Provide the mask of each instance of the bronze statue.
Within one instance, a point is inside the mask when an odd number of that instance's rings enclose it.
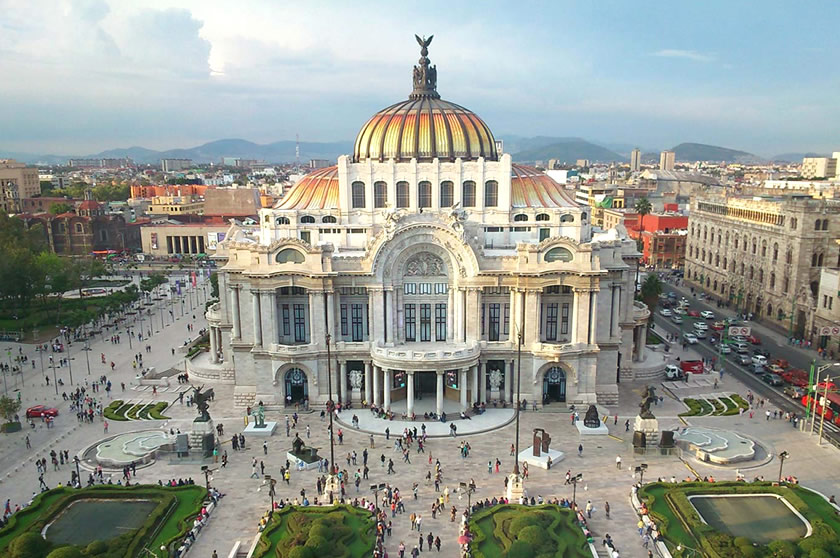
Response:
[[[293,451],[292,453],[296,455],[300,455],[304,446],[304,442],[296,432],[295,438],[292,445],[293,447]]]
[[[541,453],[548,453],[551,439],[550,435],[542,428],[535,428],[533,435],[533,455],[536,457],[540,457]]]
[[[589,407],[584,417],[584,426],[591,428],[598,428],[601,426],[601,422],[598,411],[595,405],[593,404],[589,406]]]
[[[652,386],[648,386],[642,396],[642,401],[640,405],[641,409],[639,415],[641,419],[651,419],[655,418],[649,407],[659,398],[655,394],[655,388]]]
[[[255,417],[255,421],[254,428],[265,428],[265,424],[264,405],[262,401],[259,401],[257,409],[251,411],[251,415]]]
[[[208,410],[209,410],[209,406],[208,401],[214,397],[214,392],[212,388],[202,392],[203,386],[193,387],[194,393],[193,400],[198,410],[198,416],[195,420],[199,422],[206,422],[211,420]]]

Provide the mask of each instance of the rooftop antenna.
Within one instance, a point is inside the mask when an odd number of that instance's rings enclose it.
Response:
[[[300,165],[300,153],[299,138],[299,134],[296,134],[296,145],[295,149],[296,161],[296,165],[299,169]]]

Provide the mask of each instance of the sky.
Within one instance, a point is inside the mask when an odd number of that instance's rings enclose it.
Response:
[[[221,138],[242,138],[262,144],[280,140],[351,141],[367,119],[379,109],[406,98],[411,90],[411,71],[420,54],[413,35],[434,35],[429,56],[438,71],[438,90],[444,99],[466,106],[483,118],[497,136],[576,136],[604,143],[624,143],[655,150],[690,141],[740,149],[764,156],[793,152],[840,150],[840,72],[836,71],[840,1],[816,0],[794,3],[784,0],[634,0],[519,2],[410,2],[241,0],[0,0],[0,151],[78,155],[137,145],[153,149],[190,147]]]

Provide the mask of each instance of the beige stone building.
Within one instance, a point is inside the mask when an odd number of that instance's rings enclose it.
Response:
[[[685,280],[691,285],[713,294],[737,307],[792,331],[798,337],[812,338],[814,334],[814,318],[822,268],[840,266],[836,240],[840,235],[840,201],[799,196],[781,197],[702,197],[692,201],[689,222]]]
[[[816,308],[814,326],[817,336],[816,341],[818,345],[832,351],[836,354],[840,353],[840,266],[833,268],[823,268],[821,272],[819,290],[816,300]]]
[[[806,179],[813,179],[817,178],[828,179],[832,179],[840,177],[838,165],[838,157],[840,153],[835,152],[832,157],[811,157],[803,159],[801,170],[801,176]]]
[[[205,204],[204,199],[196,195],[179,196],[181,195],[169,195],[167,196],[155,196],[147,209],[147,213],[151,215],[166,215],[170,216],[189,215],[199,215],[203,213]]]
[[[478,402],[525,400],[538,403],[617,403],[619,378],[634,376],[634,363],[643,360],[648,308],[633,301],[633,280],[638,256],[634,242],[616,230],[593,235],[588,207],[581,207],[562,186],[535,169],[513,164],[509,155],[501,153],[490,129],[475,113],[439,98],[436,72],[424,55],[414,70],[414,89],[409,99],[383,109],[361,127],[352,154],[339,157],[336,165],[316,170],[297,183],[274,208],[259,211],[259,230],[251,234],[234,224],[217,250],[221,299],[206,312],[211,334],[211,355],[190,361],[191,378],[234,383],[236,404],[243,406],[262,400],[269,406],[306,400],[318,405],[327,402],[330,381],[335,399],[376,405],[411,416],[419,398],[433,401],[439,415],[447,401],[463,410]],[[520,340],[522,345],[521,389],[515,392],[514,379]],[[654,364],[648,372],[657,377],[663,368]]]
[[[21,199],[30,198],[41,194],[41,189],[38,169],[34,167],[29,167],[12,159],[0,159],[0,206],[5,213],[17,213],[21,211]]]

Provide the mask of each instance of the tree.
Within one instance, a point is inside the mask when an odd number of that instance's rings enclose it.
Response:
[[[663,290],[661,282],[656,274],[650,273],[652,274],[648,274],[641,286],[639,298],[647,305],[651,313],[651,319],[658,303],[659,297]]]
[[[63,213],[70,212],[74,211],[74,206],[70,204],[63,202],[51,204],[49,208],[49,213],[55,215],[59,215]]]
[[[652,207],[651,203],[645,196],[636,201],[634,208],[639,216],[639,239],[637,243],[639,246],[639,251],[643,251],[643,238],[644,226],[643,224],[644,216],[651,213]]]
[[[219,295],[218,272],[214,272],[210,274],[211,292],[211,298],[218,299]]]
[[[15,417],[21,409],[21,402],[16,399],[5,396],[0,396],[0,414],[5,420],[7,424],[14,421]]]

